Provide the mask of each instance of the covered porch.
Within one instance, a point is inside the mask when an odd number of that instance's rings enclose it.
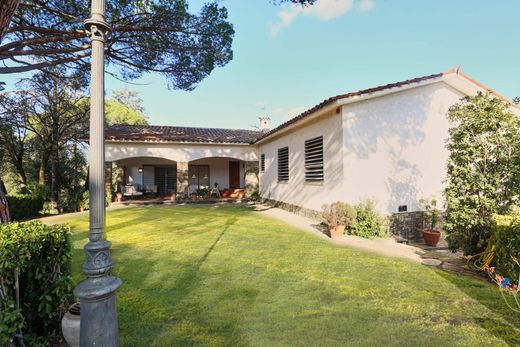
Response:
[[[258,169],[256,161],[245,161],[240,159],[228,157],[208,157],[185,162],[156,157],[131,157],[108,163],[111,173],[106,177],[111,177],[110,188],[114,194],[115,200],[149,199],[170,200],[229,198],[239,199],[245,197],[248,191],[258,189]]]

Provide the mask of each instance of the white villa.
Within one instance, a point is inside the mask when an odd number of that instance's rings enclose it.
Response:
[[[271,130],[267,129],[266,118],[261,118],[261,131],[159,126],[114,126],[106,130],[106,161],[116,164],[121,170],[122,185],[134,185],[136,192],[155,185],[158,194],[186,195],[188,191],[200,187],[214,187],[217,182],[220,189],[229,191],[258,189],[262,198],[300,209],[318,211],[323,204],[339,200],[354,203],[366,198],[375,199],[381,212],[417,211],[419,198],[435,196],[441,199],[448,155],[445,145],[449,126],[446,116],[449,108],[464,96],[489,91],[486,87],[462,73],[457,68],[449,71],[332,97],[290,120]],[[520,109],[513,107],[513,112],[520,114]]]

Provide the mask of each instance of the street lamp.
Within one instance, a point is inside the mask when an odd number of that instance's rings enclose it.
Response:
[[[105,38],[111,28],[105,20],[105,0],[92,0],[91,11],[91,17],[85,21],[85,27],[91,38],[92,43],[91,64],[91,93],[89,155],[89,192],[90,196],[89,229],[89,241],[84,248],[86,252],[86,260],[83,266],[83,271],[87,278],[76,286],[73,293],[81,302],[80,347],[96,346],[103,347],[114,347],[119,345],[115,297],[115,293],[122,283],[120,279],[110,274],[113,264],[110,252],[111,243],[104,238],[105,224],[105,179],[104,144],[104,50]]]

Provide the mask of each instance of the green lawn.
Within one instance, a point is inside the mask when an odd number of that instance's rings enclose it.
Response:
[[[113,243],[113,256],[116,261],[115,273],[125,282],[118,292],[118,311],[122,346],[399,346],[495,346],[520,344],[520,318],[506,308],[498,291],[486,282],[454,275],[403,260],[375,255],[336,245],[239,206],[193,206],[163,207],[153,206],[109,211],[107,218],[108,237]],[[87,241],[87,215],[61,218],[73,227],[74,263],[75,280],[81,280],[82,247]]]

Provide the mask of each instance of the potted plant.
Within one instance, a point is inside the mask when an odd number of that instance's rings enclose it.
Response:
[[[423,238],[427,246],[436,247],[441,235],[440,230],[436,228],[440,218],[440,212],[437,208],[437,202],[436,198],[433,198],[429,201],[425,199],[421,199],[420,202],[423,205],[429,226],[428,228],[423,228],[422,232]]]
[[[355,222],[356,218],[356,214],[355,210],[351,206],[346,203],[337,201],[329,205],[323,205],[322,210],[323,208],[322,216],[329,229],[331,239],[332,238],[337,238],[343,236],[345,229],[353,226]]]
[[[64,315],[61,322],[62,330],[63,337],[70,347],[79,347],[80,339],[80,303],[76,302],[70,306],[68,310]]]

